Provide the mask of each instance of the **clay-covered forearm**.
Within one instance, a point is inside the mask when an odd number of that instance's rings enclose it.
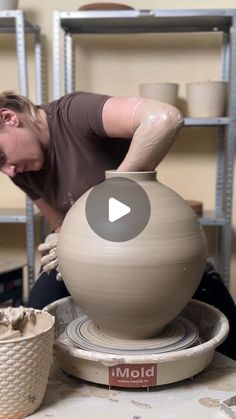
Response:
[[[149,100],[143,100],[137,107],[134,113],[133,118],[134,133],[129,150],[125,158],[119,167],[117,171],[134,171],[153,170],[162,160],[176,139],[178,131],[183,124],[183,117],[180,111],[176,108],[165,103]]]

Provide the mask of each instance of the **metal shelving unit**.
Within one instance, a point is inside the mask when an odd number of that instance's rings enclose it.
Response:
[[[215,208],[212,214],[205,214],[200,220],[202,225],[215,227],[215,243],[214,260],[216,269],[220,272],[226,285],[229,285],[232,231],[231,231],[234,158],[236,130],[236,9],[194,9],[190,10],[139,10],[117,11],[102,11],[54,12],[53,19],[53,92],[54,99],[59,98],[62,93],[69,93],[74,91],[73,56],[73,34],[113,34],[199,32],[222,32],[222,80],[229,81],[230,85],[228,100],[228,116],[223,118],[185,118],[185,126],[202,126],[206,127],[213,126],[218,127],[218,150],[215,197]],[[64,55],[64,92],[61,91],[62,71],[62,55]],[[61,54],[61,33],[64,37],[64,54]]]
[[[24,12],[21,10],[13,10],[11,11],[0,11],[0,34],[14,34],[16,41],[17,63],[18,69],[19,89],[19,93],[25,96],[28,96],[28,81],[27,62],[26,39],[27,34],[34,34],[35,60],[35,69],[36,103],[41,105],[42,101],[42,64],[41,33],[39,27],[31,24],[26,18]],[[25,209],[0,209],[0,223],[24,223],[26,227],[27,264],[29,285],[30,289],[34,282],[35,253],[34,248],[34,219],[35,215],[32,201],[27,197]]]

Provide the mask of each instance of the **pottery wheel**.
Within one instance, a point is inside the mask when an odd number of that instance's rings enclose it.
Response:
[[[113,354],[149,354],[161,353],[179,350],[186,348],[194,344],[197,340],[199,336],[198,328],[190,321],[180,316],[166,326],[162,334],[157,337],[146,339],[134,339],[136,340],[121,339],[103,334],[97,325],[85,315],[82,315],[73,321],[67,326],[66,333],[68,338],[73,344],[81,349]]]

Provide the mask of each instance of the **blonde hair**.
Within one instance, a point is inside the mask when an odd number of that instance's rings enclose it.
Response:
[[[24,96],[15,94],[15,93],[10,91],[6,91],[0,94],[0,109],[3,108],[7,108],[15,112],[19,115],[21,122],[28,122],[29,125],[35,125],[38,121],[39,108],[35,105],[33,103],[31,100]],[[0,126],[1,128],[3,124],[0,118]]]

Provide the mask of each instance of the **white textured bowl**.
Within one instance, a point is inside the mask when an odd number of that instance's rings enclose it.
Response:
[[[17,419],[22,418],[31,414],[38,409],[42,402],[45,393],[52,360],[52,354],[54,338],[54,317],[45,312],[37,310],[36,321],[32,327],[36,329],[35,333],[30,331],[27,336],[20,337],[9,340],[0,340],[0,419]]]

